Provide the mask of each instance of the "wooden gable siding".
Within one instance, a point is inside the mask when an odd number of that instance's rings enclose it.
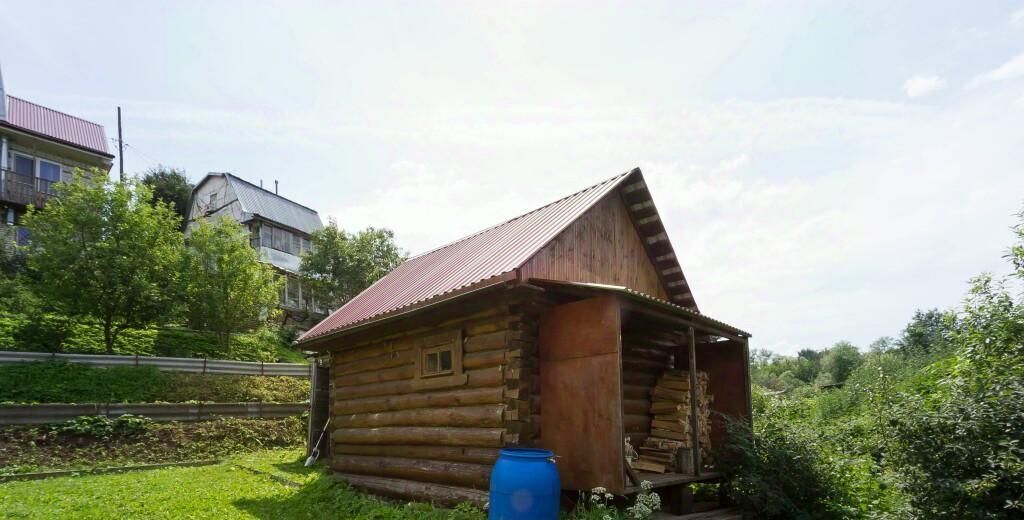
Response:
[[[614,191],[599,202],[532,257],[520,269],[521,279],[542,278],[578,282],[589,282],[623,286],[667,301],[668,296],[629,215],[618,193]]]

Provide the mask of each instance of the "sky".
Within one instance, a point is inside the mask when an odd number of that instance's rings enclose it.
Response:
[[[61,2],[0,0],[0,64],[8,93],[103,124],[109,137],[116,137],[116,105],[124,109],[125,171],[136,174],[158,164],[183,168],[194,182],[210,171],[228,171],[271,187],[278,179],[281,193],[354,230],[371,226],[392,228],[401,247],[416,254],[494,224],[635,167],[642,169],[702,312],[752,332],[752,346],[789,354],[846,340],[864,347],[880,336],[897,335],[916,310],[957,306],[974,274],[1007,271],[1003,255],[1013,238],[1010,229],[1024,205],[1024,2],[915,2],[262,2]]]

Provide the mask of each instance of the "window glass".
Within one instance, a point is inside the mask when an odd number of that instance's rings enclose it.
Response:
[[[291,248],[289,252],[295,255],[299,255],[301,252],[301,239],[297,234],[292,234]]]
[[[209,196],[209,210],[213,210],[217,209],[218,205],[218,194],[216,193],[211,193]]]
[[[61,179],[61,168],[59,164],[53,163],[48,161],[40,160],[39,163],[39,177],[42,179],[53,182],[59,182]]]
[[[272,247],[272,232],[273,228],[266,224],[261,224],[260,229],[260,245],[264,247]]]
[[[297,306],[299,299],[299,284],[297,279],[291,278],[287,278],[287,299],[288,303],[294,306]]]
[[[303,253],[308,252],[311,250],[311,244],[310,239],[306,238],[302,238],[301,241],[301,249]]]
[[[441,349],[430,352],[424,353],[423,368],[423,375],[426,376],[451,373],[453,368],[453,354],[451,349]]]
[[[440,369],[442,372],[451,371],[452,369],[452,351],[448,350],[444,350],[439,352],[440,357],[439,362]]]
[[[15,154],[14,157],[14,172],[22,175],[26,175],[31,177],[34,176],[34,160],[30,157],[23,156]]]
[[[288,232],[283,229],[279,228],[273,228],[273,248],[281,251],[285,251],[287,246],[288,240]]]
[[[439,364],[439,353],[436,352],[427,354],[426,358],[425,369],[425,374],[435,374],[440,371]]]

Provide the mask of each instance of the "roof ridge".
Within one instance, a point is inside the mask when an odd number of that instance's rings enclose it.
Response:
[[[103,128],[103,125],[59,110],[48,107],[26,99],[8,94],[5,94],[7,98],[15,99],[21,102],[29,104],[39,108],[60,114],[77,120],[86,123],[102,128]]]
[[[525,217],[568,199],[586,192],[616,181],[637,171],[637,168],[628,171],[603,180],[595,184],[588,186],[568,195],[534,209],[491,226],[443,245],[413,256],[407,259],[409,261],[450,247]]]
[[[221,172],[222,175],[242,182],[267,194],[272,195],[285,201],[303,208],[310,211],[315,214],[319,215],[319,213],[314,209],[274,192],[268,190],[230,172]]]

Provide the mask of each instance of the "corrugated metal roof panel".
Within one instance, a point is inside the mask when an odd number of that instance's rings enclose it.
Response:
[[[698,320],[719,328],[723,331],[750,338],[751,334],[719,320],[712,318],[693,309],[685,307],[627,287],[603,284],[531,278],[529,282],[542,287],[576,289],[592,292],[593,294],[608,293],[615,293],[630,296],[637,299],[667,307]]]
[[[279,223],[309,234],[324,227],[316,211],[269,191],[259,187],[232,174],[224,174],[230,183],[244,212],[257,215],[271,221]]]
[[[432,299],[509,272],[520,266],[631,174],[640,170],[635,170],[616,176],[535,210],[446,245],[411,258],[304,334],[299,341],[304,341],[352,326],[372,318]]]
[[[92,151],[108,155],[107,140],[102,126],[25,100],[7,95],[7,123],[11,126],[46,136]]]

